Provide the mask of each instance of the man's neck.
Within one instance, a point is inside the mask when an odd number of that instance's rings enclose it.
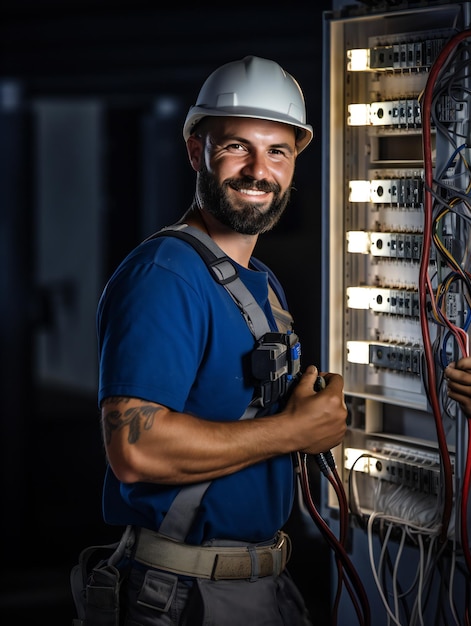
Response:
[[[249,267],[249,262],[258,239],[258,235],[247,235],[235,232],[222,224],[209,213],[193,205],[185,214],[181,221],[201,230],[209,235],[228,257],[245,267]]]

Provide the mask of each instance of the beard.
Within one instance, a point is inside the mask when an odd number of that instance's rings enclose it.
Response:
[[[204,164],[198,175],[197,186],[197,192],[200,205],[221,223],[236,232],[248,235],[255,235],[269,231],[278,223],[290,199],[291,185],[285,193],[280,195],[280,185],[263,180],[258,181],[248,178],[227,179],[220,185],[215,178],[207,169]],[[271,204],[265,211],[260,211],[260,203],[251,202],[248,195],[246,201],[241,200],[236,207],[229,197],[227,191],[230,186],[236,189],[254,189],[274,194]]]

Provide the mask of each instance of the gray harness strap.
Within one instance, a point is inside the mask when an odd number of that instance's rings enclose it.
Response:
[[[183,239],[192,245],[200,254],[205,261],[217,282],[226,288],[241,311],[253,336],[258,340],[266,333],[271,331],[264,312],[239,277],[237,269],[233,263],[208,235],[199,230],[186,224],[179,224],[163,228],[145,241],[161,236],[173,236]],[[206,481],[185,486],[180,490],[172,503],[159,528],[159,533],[166,536],[180,541],[184,541],[196,516],[201,500],[212,481]],[[278,305],[275,304],[276,295],[270,287],[270,302],[276,316],[277,322],[287,326],[292,317]],[[239,419],[252,419],[258,411],[259,407],[250,404],[244,413]]]
[[[271,330],[266,319],[265,314],[249,291],[239,277],[237,269],[231,260],[208,235],[196,228],[183,224],[179,224],[163,228],[147,239],[152,239],[158,236],[172,235],[183,239],[191,244],[198,251],[205,261],[217,282],[225,287],[241,311],[250,329],[256,340],[260,339],[263,335]]]

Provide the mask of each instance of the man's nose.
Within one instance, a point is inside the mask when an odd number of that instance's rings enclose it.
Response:
[[[259,180],[268,178],[268,173],[269,169],[267,163],[267,157],[264,153],[255,152],[250,154],[242,170],[242,172],[244,175],[254,179]]]

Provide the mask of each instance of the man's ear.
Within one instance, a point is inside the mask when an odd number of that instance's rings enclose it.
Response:
[[[194,135],[190,135],[187,141],[187,151],[190,162],[193,169],[198,172],[201,168],[204,150],[203,142],[202,138]]]

